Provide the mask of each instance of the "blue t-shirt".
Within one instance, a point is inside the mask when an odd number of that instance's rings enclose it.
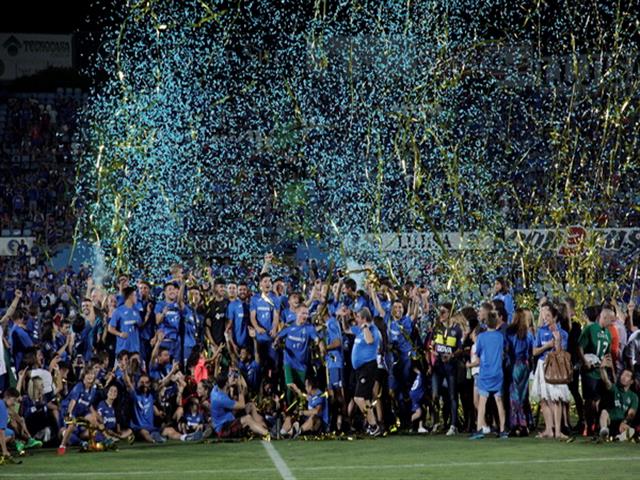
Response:
[[[87,391],[85,388],[83,382],[78,382],[73,388],[67,397],[67,406],[72,399],[76,401],[73,412],[70,414],[76,418],[85,416],[90,413],[91,406],[93,406],[96,400],[97,394],[97,385],[92,385]],[[63,413],[66,414],[66,407]]]
[[[480,360],[480,369],[477,381],[477,388],[482,391],[489,392],[498,392],[502,389],[503,375],[503,366],[502,362],[505,345],[505,338],[503,334],[494,330],[481,333],[478,337],[476,343],[476,353]]]
[[[297,314],[288,308],[284,310],[283,310],[281,314],[281,318],[283,322],[287,325],[289,325],[295,323],[297,316]]]
[[[11,331],[10,340],[11,338],[11,350],[13,354],[14,364],[17,371],[21,370],[21,363],[25,353],[29,348],[33,346],[33,342],[32,339],[26,330],[21,327],[14,325]]]
[[[8,411],[5,403],[3,399],[0,399],[0,430],[4,430],[7,428],[8,422]]]
[[[131,427],[135,429],[143,429],[151,431],[154,430],[154,409],[153,409],[155,398],[152,392],[143,393],[138,391],[131,391],[131,398],[133,402],[133,415],[131,421]]]
[[[67,337],[59,331],[54,337],[53,346],[53,350],[57,352],[63,348],[67,342]],[[69,354],[67,349],[64,349],[60,356],[60,361],[69,361]]]
[[[171,348],[173,343],[177,342],[179,336],[180,318],[181,313],[178,305],[175,301],[169,303],[161,301],[156,304],[155,311],[156,314],[161,314],[166,306],[168,309],[161,322],[157,327],[164,332],[164,337],[162,345]]]
[[[249,321],[249,317],[248,306],[239,299],[236,298],[227,305],[227,319],[231,322],[234,341],[238,347],[247,347],[249,343],[248,327]]]
[[[228,422],[232,422],[235,418],[233,411],[236,402],[227,395],[227,394],[216,386],[212,390],[210,397],[211,418],[215,430],[218,434]]]
[[[369,300],[367,296],[362,295],[357,297],[353,305],[353,310],[356,314],[357,313],[364,308],[368,308],[371,310],[369,306]]]
[[[150,302],[146,300],[139,299],[134,307],[138,312],[142,321],[142,326],[140,329],[140,338],[147,341],[146,343],[155,336],[156,329],[156,325],[155,316],[152,314],[149,319],[145,324],[144,321],[147,315],[147,307]],[[155,308],[154,311],[155,314]]]
[[[102,401],[98,406],[97,410],[100,414],[102,418],[104,426],[111,431],[115,431],[117,427],[117,423],[115,411],[113,407],[108,405],[106,401]]]
[[[30,417],[39,413],[47,415],[48,409],[47,402],[43,400],[38,402],[33,401],[28,395],[24,395],[22,399],[21,406],[21,413],[24,418],[27,419]]]
[[[116,355],[123,350],[130,352],[140,352],[140,347],[139,328],[142,322],[139,312],[133,307],[129,307],[123,304],[122,306],[116,308],[109,322],[110,326],[128,335],[126,339],[119,337],[116,338]]]
[[[157,382],[160,381],[169,374],[173,367],[170,362],[162,364],[155,362],[151,364],[149,371],[149,376],[152,380]]]
[[[189,412],[184,415],[184,419],[187,427],[190,431],[195,431],[198,426],[203,425],[204,421],[204,417],[203,417],[202,413],[198,412],[194,413]]]
[[[334,342],[336,340],[340,340],[341,344],[339,348],[327,351],[325,358],[327,368],[343,368],[344,362],[342,346],[342,331],[339,323],[335,317],[332,316],[327,320],[325,334],[325,342],[327,346]]]
[[[253,392],[257,392],[259,388],[260,384],[260,367],[259,363],[254,360],[248,362],[244,362],[239,360],[237,364],[239,370],[243,376],[249,388]]]
[[[505,293],[500,293],[496,294],[493,298],[495,300],[501,300],[504,304],[505,310],[507,314],[507,322],[509,325],[512,321],[515,310],[515,306],[514,302],[513,297],[510,292]]]
[[[536,332],[534,347],[539,348],[543,345],[553,340],[553,333],[548,325],[542,325]],[[556,324],[556,327],[560,333],[561,339],[561,345],[563,350],[566,350],[568,345],[568,334],[561,328],[559,324]],[[544,360],[550,351],[554,349],[548,349],[542,353],[539,357],[539,359]]]
[[[199,320],[197,319],[198,315],[196,311],[190,307],[186,305],[184,312],[185,325],[184,326],[185,330],[185,334],[184,345],[185,349],[192,348],[196,345],[197,341],[197,332]]]
[[[370,325],[370,330],[374,340],[370,345],[366,343],[363,330],[357,326],[352,326],[351,329],[355,336],[353,348],[351,354],[351,360],[354,369],[357,369],[367,362],[376,361],[378,352],[382,341],[381,335],[377,327],[373,324]]]
[[[389,327],[389,340],[392,346],[396,348],[399,352],[403,353],[405,358],[412,354],[413,348],[410,338],[412,332],[413,326],[411,319],[406,315],[399,320],[392,320]]]
[[[322,408],[319,415],[322,420],[324,426],[329,425],[329,414],[327,397],[325,393],[318,389],[317,388],[308,398],[308,410],[313,409],[319,406]]]
[[[411,400],[414,405],[420,405],[425,394],[424,381],[424,377],[422,373],[418,373],[415,378],[409,393]]]
[[[520,339],[516,334],[509,334],[507,338],[509,345],[509,354],[512,364],[518,361],[528,361],[532,356],[532,351],[534,343],[534,336],[529,331],[524,339]]]
[[[310,340],[317,340],[318,336],[313,325],[306,323],[302,325],[293,324],[288,326],[278,334],[278,338],[285,338],[284,357],[284,364],[289,366],[297,370],[306,370],[308,361],[308,356],[310,344]]]
[[[380,304],[382,308],[385,313],[384,317],[387,317],[387,315],[390,315],[393,303],[392,301],[384,299],[385,298],[380,298]]]
[[[259,294],[254,295],[251,299],[250,306],[250,312],[256,312],[256,318],[257,324],[267,331],[263,334],[257,334],[256,337],[257,341],[262,342],[267,342],[272,340],[269,334],[273,326],[275,312],[280,310],[280,304],[276,295],[271,292],[266,296]]]

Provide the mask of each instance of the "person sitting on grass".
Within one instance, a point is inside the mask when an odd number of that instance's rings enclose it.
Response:
[[[246,429],[261,436],[269,442],[270,436],[263,418],[252,403],[246,403],[247,387],[246,383],[237,370],[231,370],[228,375],[220,374],[216,379],[216,383],[211,392],[210,397],[211,421],[218,438],[236,438],[244,436]],[[237,391],[237,400],[231,398]],[[241,416],[237,417],[235,412],[242,412]]]
[[[98,417],[104,433],[99,434],[96,439],[101,442],[103,438],[107,443],[116,442],[121,439],[126,439],[132,444],[134,439],[133,431],[129,428],[123,428],[121,427],[116,414],[117,408],[116,402],[118,397],[118,389],[117,384],[113,383],[107,386],[106,393],[106,398],[100,402],[97,408]]]
[[[20,396],[18,391],[14,388],[10,388],[5,391],[2,399],[0,399],[0,446],[2,454],[2,463],[4,463],[12,458],[7,446],[11,442],[15,440],[15,434],[12,429],[9,428],[9,411],[13,409]]]
[[[26,389],[26,394],[22,396],[20,411],[29,432],[34,432],[34,436],[46,443],[50,440],[53,433],[57,431],[56,419],[51,408],[52,402],[47,402],[44,392],[44,384],[42,378],[35,376],[28,381],[28,385]],[[25,447],[30,448],[29,441]],[[26,375],[21,375],[22,380]],[[21,388],[17,388],[19,392]]]
[[[186,406],[178,422],[180,432],[188,434],[202,431],[204,435],[205,427],[205,419],[200,407],[200,403],[198,397],[191,397],[188,401]]]
[[[163,412],[155,406],[156,396],[155,392],[151,386],[151,380],[148,375],[144,374],[139,379],[137,389],[133,384],[128,374],[125,369],[124,380],[131,397],[133,404],[133,413],[130,426],[133,431],[143,440],[150,443],[166,443],[167,437],[174,440],[187,441],[198,441],[202,439],[202,433],[198,432],[191,434],[181,434],[170,426],[166,426],[160,429],[155,426],[155,416],[161,417]],[[167,382],[171,381],[171,375],[167,375],[160,383],[161,388]]]
[[[292,416],[285,417],[282,428],[280,433],[285,436],[290,436],[294,438],[301,434],[310,434],[323,433],[327,431],[329,427],[328,393],[319,389],[317,381],[312,377],[305,378],[305,394],[296,386],[292,387],[301,399],[306,397],[307,401],[307,408],[299,412],[300,420],[296,419]]]
[[[617,440],[624,441],[630,440],[634,434],[634,430],[631,426],[635,417],[638,407],[638,396],[633,392],[630,389],[634,381],[632,372],[627,369],[623,370],[617,383],[615,381],[615,368],[614,370],[611,354],[607,354],[603,359],[600,365],[600,375],[607,391],[611,392],[613,399],[613,404],[608,408],[603,409],[600,415],[600,438],[607,441],[612,434]],[[614,383],[609,378],[607,369],[611,370],[614,376]]]
[[[488,314],[487,323],[488,330],[478,335],[476,343],[476,353],[479,359],[480,370],[477,379],[477,385],[479,396],[477,419],[478,431],[469,437],[474,440],[484,438],[484,434],[486,406],[489,396],[493,395],[497,406],[499,419],[499,437],[506,440],[509,434],[505,430],[505,411],[502,399],[503,372],[502,363],[505,346],[505,336],[496,329],[498,321],[495,311]],[[474,365],[466,365],[470,368]]]

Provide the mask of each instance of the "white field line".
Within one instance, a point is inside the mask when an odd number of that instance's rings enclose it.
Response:
[[[271,442],[261,441],[264,447],[283,480],[296,480],[295,476],[291,472],[286,463]]]
[[[293,470],[302,472],[323,471],[392,469],[412,469],[453,467],[486,466],[522,465],[577,463],[585,462],[594,463],[601,462],[622,461],[629,462],[640,461],[640,456],[611,456],[607,457],[582,457],[551,459],[516,460],[508,461],[484,461],[429,463],[401,464],[376,464],[372,463],[367,465],[333,465],[306,467],[298,467]],[[106,471],[62,472],[32,473],[19,473],[21,466],[3,466],[1,472],[1,478],[49,478],[68,477],[72,478],[83,477],[108,477],[120,478],[125,475],[130,477],[135,476],[153,476],[207,474],[211,474],[213,469],[183,470],[174,470]],[[273,472],[271,468],[247,468],[243,469],[215,469],[216,476],[219,477],[225,474],[259,473]]]

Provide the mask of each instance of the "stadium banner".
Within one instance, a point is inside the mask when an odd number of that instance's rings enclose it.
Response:
[[[586,240],[588,235],[596,235],[603,251],[635,251],[640,249],[640,228],[611,228],[589,229],[579,226],[572,226],[565,229],[509,229],[505,231],[505,243],[514,247],[519,245],[534,250],[557,250],[560,255],[570,255],[577,250],[582,242]],[[484,232],[471,232],[462,233],[456,232],[443,232],[436,235],[429,233],[397,233],[365,234],[364,240],[375,245],[383,251],[389,252],[394,251],[429,250],[445,248],[447,250],[489,250],[493,248],[492,234]]]
[[[51,67],[69,68],[73,66],[73,48],[72,35],[36,34],[12,33],[0,33],[0,80],[10,80],[31,75]]]
[[[0,237],[0,256],[18,256],[19,248],[22,242],[28,247],[27,253],[31,251],[35,241],[35,237]]]

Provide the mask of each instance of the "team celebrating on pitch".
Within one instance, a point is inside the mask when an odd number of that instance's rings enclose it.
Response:
[[[295,270],[299,275],[274,276],[270,254],[261,269],[235,269],[233,281],[211,268],[188,272],[176,264],[160,285],[121,273],[112,287],[95,283],[88,269],[28,276],[2,297],[6,307],[0,323],[0,444],[3,462],[10,462],[29,449],[54,445],[61,456],[72,446],[85,451],[116,449],[119,443],[180,441],[195,442],[255,436],[266,440],[286,438],[376,437],[396,433],[460,435],[465,431],[473,441],[493,434],[501,439],[525,436],[571,441],[579,435],[599,441],[631,441],[640,431],[636,415],[640,385],[640,315],[632,299],[610,298],[578,310],[573,299],[541,298],[534,311],[517,307],[506,279],[497,278],[491,295],[480,305],[461,305],[435,297],[423,284],[406,279],[399,282],[370,273],[360,286],[350,274],[331,267]]]

